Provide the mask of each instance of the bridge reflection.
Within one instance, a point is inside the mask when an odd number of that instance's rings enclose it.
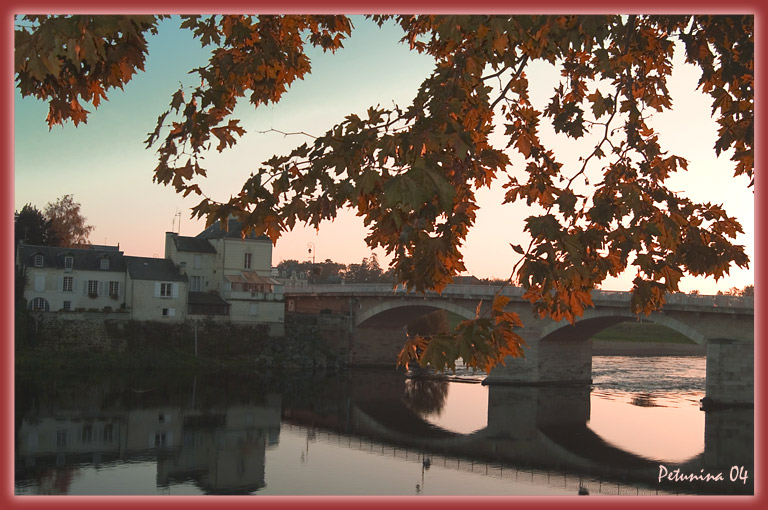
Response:
[[[349,371],[341,377],[265,380],[255,376],[211,381],[170,379],[141,394],[121,386],[118,391],[103,382],[88,389],[66,382],[52,386],[66,399],[55,399],[42,384],[34,392],[23,385],[17,401],[16,482],[59,485],[58,493],[64,493],[74,470],[141,460],[157,461],[157,487],[190,482],[206,493],[253,493],[265,486],[266,451],[281,443],[280,428],[290,425],[356,438],[387,448],[408,450],[469,465],[484,465],[486,469],[522,473],[559,473],[566,479],[598,480],[602,483],[638,484],[648,489],[703,493],[753,492],[753,417],[751,409],[733,409],[705,412],[705,451],[680,464],[665,464],[670,471],[678,467],[684,472],[724,472],[727,481],[732,465],[742,466],[751,473],[747,485],[658,483],[659,459],[644,458],[611,445],[590,429],[590,386],[488,386],[487,422],[482,429],[466,434],[440,428],[424,419],[425,413],[440,411],[445,405],[448,383],[444,380],[406,378],[402,372],[388,371]]]
[[[353,377],[352,418],[344,432],[358,434],[429,451],[491,462],[593,475],[680,491],[680,483],[658,483],[659,469],[662,464],[670,471],[679,468],[682,473],[723,473],[726,480],[733,465],[742,466],[751,472],[753,465],[753,414],[751,409],[734,409],[705,412],[705,451],[682,462],[675,463],[636,455],[608,443],[589,427],[591,387],[587,385],[573,386],[514,386],[488,385],[488,414],[486,427],[466,435],[442,429],[427,422],[408,400],[408,382],[383,374]],[[747,487],[737,487],[733,484],[692,483],[684,484],[686,489],[701,492],[720,492],[726,484],[729,490],[753,491],[751,479]],[[435,388],[430,393],[443,399],[445,380],[419,381],[422,390],[431,384]]]

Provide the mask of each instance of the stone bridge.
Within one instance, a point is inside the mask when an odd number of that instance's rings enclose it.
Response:
[[[498,287],[479,285],[449,285],[441,292],[416,293],[386,284],[348,284],[344,285],[314,285],[284,288],[288,312],[337,315],[345,317],[335,333],[345,342],[351,366],[392,366],[406,338],[406,325],[420,316],[436,310],[445,310],[466,319],[474,318],[479,305],[481,313],[489,308]],[[587,384],[591,383],[592,336],[604,329],[621,322],[639,319],[630,309],[630,292],[593,291],[593,304],[575,324],[538,317],[530,303],[522,298],[523,288],[506,286],[502,293],[512,299],[506,309],[518,313],[524,325],[518,332],[527,344],[524,358],[507,358],[504,366],[495,367],[486,379],[485,384],[542,385]],[[754,299],[747,297],[671,294],[662,310],[642,318],[678,331],[698,344],[706,346],[706,402],[715,405],[751,405],[754,401]]]

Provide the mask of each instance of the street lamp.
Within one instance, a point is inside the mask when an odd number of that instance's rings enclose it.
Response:
[[[312,259],[312,266],[310,272],[310,282],[311,284],[311,280],[313,273],[314,275],[315,263],[315,245],[312,241],[307,244],[308,248],[308,254],[311,255]]]

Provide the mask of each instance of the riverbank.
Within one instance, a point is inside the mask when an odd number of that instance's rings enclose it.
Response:
[[[593,356],[702,356],[706,355],[706,346],[695,344],[649,342],[625,341],[598,340],[593,338],[592,349]]]

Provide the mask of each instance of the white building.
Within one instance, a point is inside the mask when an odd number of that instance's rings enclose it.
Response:
[[[173,232],[166,233],[165,255],[167,259],[172,260],[189,279],[189,305],[190,315],[224,319],[240,323],[260,323],[268,325],[271,334],[278,335],[284,332],[284,310],[283,285],[272,276],[272,243],[268,238],[251,236],[245,237],[241,236],[241,223],[231,218],[226,230],[216,223],[194,237],[181,236]]]
[[[26,269],[26,284],[24,294],[29,310],[36,311],[95,311],[114,310],[125,308],[126,267],[123,254],[118,247],[95,246],[85,249],[24,245],[20,245],[17,254],[17,264]]]
[[[171,260],[165,259],[126,256],[127,277],[126,282],[126,299],[130,304],[131,318],[137,320],[151,320],[182,321],[187,317],[188,283],[187,277],[181,273]]]
[[[126,256],[118,247],[94,246],[80,249],[23,245],[18,246],[17,264],[27,275],[24,293],[30,311],[98,311],[125,310],[135,320],[181,321],[202,318],[252,324],[266,324],[271,335],[282,335],[284,331],[284,310],[283,285],[271,275],[272,242],[266,237],[241,237],[241,224],[231,219],[226,230],[217,223],[194,237],[181,236],[175,233],[166,233],[164,259]]]

